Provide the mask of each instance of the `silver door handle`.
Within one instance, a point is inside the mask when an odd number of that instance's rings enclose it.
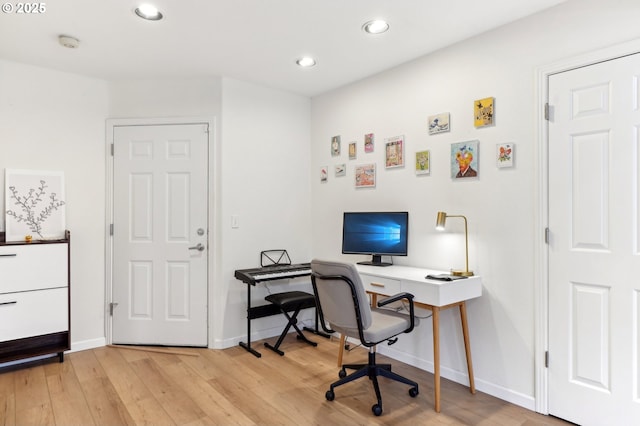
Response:
[[[193,250],[204,251],[205,248],[203,244],[199,243],[195,246],[193,246],[188,248],[189,250]]]

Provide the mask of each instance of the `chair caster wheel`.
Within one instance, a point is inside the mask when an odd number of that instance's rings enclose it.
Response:
[[[419,391],[417,387],[416,387],[409,389],[409,393],[410,397],[415,398],[419,393]]]
[[[335,395],[333,391],[332,390],[328,390],[325,395],[326,399],[329,401],[333,401],[335,397]]]
[[[339,378],[343,378],[346,377],[347,374],[345,369],[343,367],[339,372]]]
[[[374,415],[379,416],[382,414],[382,408],[380,404],[374,404],[372,407],[372,411]]]

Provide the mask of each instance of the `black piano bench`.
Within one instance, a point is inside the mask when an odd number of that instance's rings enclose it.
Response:
[[[286,317],[288,319],[288,323],[274,346],[266,342],[263,344],[270,349],[282,356],[285,355],[283,351],[279,350],[279,347],[286,336],[290,328],[293,326],[297,332],[297,338],[313,346],[317,346],[318,343],[308,340],[297,325],[297,316],[302,309],[315,307],[315,296],[306,292],[298,291],[290,291],[281,293],[271,294],[265,297],[265,300],[277,306]],[[291,314],[288,312],[294,312]]]

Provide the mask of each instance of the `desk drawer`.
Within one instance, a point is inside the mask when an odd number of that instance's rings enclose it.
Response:
[[[0,246],[0,293],[7,293],[68,286],[68,261],[67,257],[68,245],[64,243],[53,243],[51,244],[32,244]]]
[[[401,281],[393,279],[386,278],[370,275],[365,274],[361,274],[361,277],[365,290],[368,291],[385,295],[393,295],[401,292]]]

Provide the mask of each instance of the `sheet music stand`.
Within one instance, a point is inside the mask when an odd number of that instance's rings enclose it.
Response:
[[[260,256],[260,261],[261,267],[266,267],[278,265],[291,265],[291,260],[288,254],[286,249],[275,249],[269,250],[261,251]]]

